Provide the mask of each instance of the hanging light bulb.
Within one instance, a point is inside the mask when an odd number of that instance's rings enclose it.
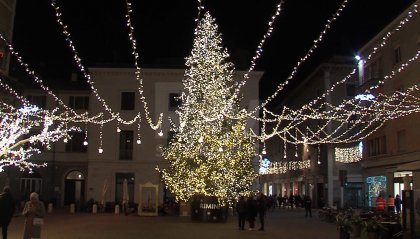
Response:
[[[88,141],[85,140],[83,143],[84,146],[87,146],[88,145]]]
[[[99,148],[98,151],[101,155],[103,153],[103,149],[101,148]]]
[[[265,147],[262,151],[263,156],[264,155],[267,154]]]
[[[205,140],[203,140],[203,136],[200,136],[200,138],[198,140],[199,143],[201,143]]]
[[[163,135],[162,129],[158,134],[161,138]]]
[[[64,138],[63,141],[64,143],[68,143],[68,139],[66,138]]]
[[[295,153],[295,157],[298,157],[298,153],[296,151]]]
[[[137,142],[137,144],[141,144],[141,140],[139,139],[135,142]]]
[[[321,161],[319,159],[317,163],[320,165],[321,163]]]
[[[121,130],[118,126],[117,128],[117,132],[120,133],[121,131]]]

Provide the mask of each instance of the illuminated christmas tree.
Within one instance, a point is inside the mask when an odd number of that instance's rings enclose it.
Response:
[[[162,174],[163,179],[170,191],[176,195],[177,200],[188,201],[193,195],[217,196],[220,202],[225,202],[236,198],[240,195],[247,194],[256,175],[252,165],[252,159],[255,153],[255,143],[246,130],[246,111],[241,109],[239,105],[240,100],[233,92],[236,85],[233,79],[234,65],[228,61],[229,55],[226,49],[222,47],[222,40],[214,20],[208,12],[199,22],[196,31],[191,55],[185,60],[187,68],[183,82],[184,91],[181,97],[182,104],[176,112],[179,117],[179,126],[172,127],[175,136],[163,150],[163,156],[169,163],[169,168],[159,170]]]
[[[66,128],[65,122],[56,122],[58,117],[52,112],[45,111],[31,106],[26,106],[20,109],[15,108],[1,102],[0,107],[0,173],[4,167],[15,166],[22,170],[28,169],[30,170],[35,167],[46,166],[46,164],[39,164],[27,161],[32,155],[41,153],[37,145],[48,148],[49,149],[51,142],[54,142],[62,138],[69,138],[68,132],[78,130],[77,128],[73,127]]]

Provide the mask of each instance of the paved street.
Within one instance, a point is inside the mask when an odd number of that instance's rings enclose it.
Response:
[[[267,238],[302,239],[306,238],[323,239],[334,239],[338,238],[338,233],[334,224],[332,224],[320,221],[315,215],[311,218],[305,219],[303,209],[291,209],[276,209],[276,211],[269,212],[266,219],[266,231],[238,231],[236,217],[230,217],[227,223],[205,223],[191,222],[189,217],[166,216],[154,217],[141,217],[132,215],[128,216],[109,214],[69,214],[66,212],[56,212],[47,215],[42,232],[42,239],[113,239],[117,238],[132,239],[142,238],[151,239],[167,238],[174,239],[191,239],[195,238],[206,239],[239,238],[243,239],[252,238]],[[23,228],[24,218],[20,216],[14,218],[9,228],[9,239],[21,239],[23,235]]]

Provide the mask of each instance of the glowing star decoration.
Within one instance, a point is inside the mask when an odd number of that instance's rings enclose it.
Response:
[[[187,67],[183,81],[184,91],[181,96],[183,104],[177,109],[176,113],[179,117],[179,127],[172,125],[171,131],[175,132],[175,136],[163,150],[163,158],[169,162],[167,168],[158,168],[164,182],[168,188],[176,197],[177,201],[187,201],[194,195],[198,194],[218,197],[220,203],[235,200],[238,196],[248,194],[252,183],[257,175],[253,168],[252,161],[255,155],[255,142],[248,131],[243,130],[246,124],[246,112],[242,111],[239,105],[240,97],[232,99],[235,83],[233,79],[234,67],[228,60],[229,54],[222,46],[222,40],[214,20],[209,13],[205,13],[198,23],[195,33],[195,37],[191,54],[186,60]]]
[[[259,173],[262,174],[267,174],[270,166],[271,164],[271,162],[267,159],[269,158],[264,158],[260,160],[260,164]]]
[[[0,173],[6,167],[15,166],[22,170],[30,170],[35,167],[42,167],[47,165],[44,163],[42,164],[28,161],[32,155],[40,153],[39,146],[50,149],[51,142],[55,142],[62,138],[69,138],[68,132],[73,131],[78,131],[76,127],[67,128],[65,122],[59,122],[55,120],[58,116],[54,115],[55,111],[51,112],[40,110],[36,107],[26,106],[19,110],[0,101]]]

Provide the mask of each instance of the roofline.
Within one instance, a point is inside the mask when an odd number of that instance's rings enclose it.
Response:
[[[394,26],[398,25],[400,22],[407,14],[409,12],[413,9],[414,5],[418,5],[420,4],[420,0],[417,0],[407,8],[399,15],[392,21],[387,25],[377,34],[373,37],[365,44],[360,48],[358,52],[362,53],[364,52],[376,42],[386,34],[389,30],[391,28]]]

